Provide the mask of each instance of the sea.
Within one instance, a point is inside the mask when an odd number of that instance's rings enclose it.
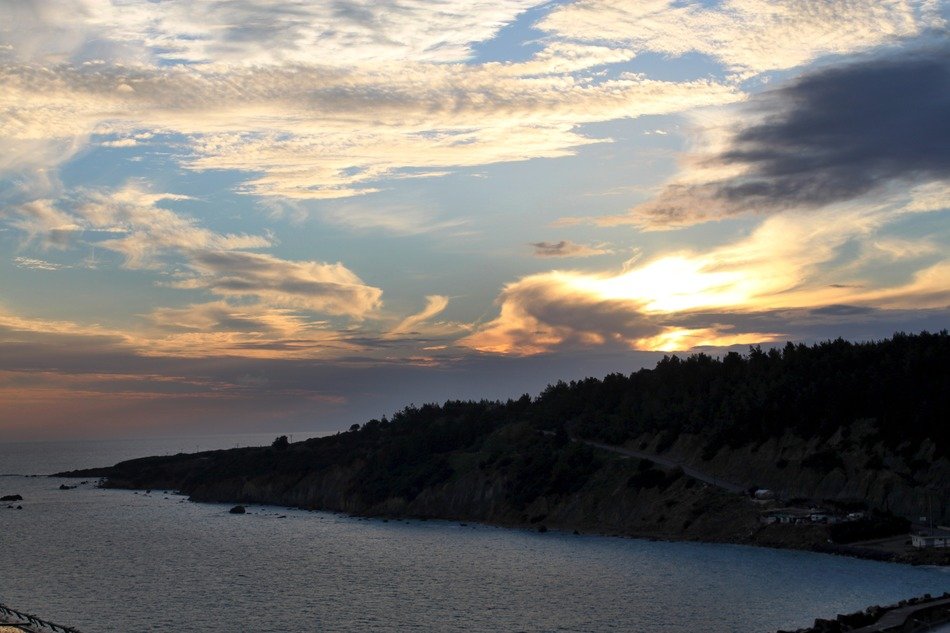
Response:
[[[364,631],[591,631],[748,633],[800,628],[828,617],[910,597],[950,590],[950,568],[907,566],[813,553],[719,544],[683,543],[522,530],[447,521],[360,519],[339,514],[254,505],[243,515],[231,515],[227,504],[193,503],[172,491],[104,490],[90,483],[44,476],[61,470],[108,465],[132,457],[268,444],[274,436],[243,436],[94,441],[0,443],[0,495],[21,494],[24,501],[0,505],[0,603],[88,633],[172,632],[177,633]],[[78,487],[61,491],[61,483]]]

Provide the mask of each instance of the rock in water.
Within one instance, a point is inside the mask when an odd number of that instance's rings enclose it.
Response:
[[[234,514],[245,514],[246,510],[244,506],[242,505],[236,505],[229,510],[229,513]]]
[[[22,496],[18,494],[13,494],[15,495],[7,495],[0,497],[0,501],[19,501],[24,500]]]

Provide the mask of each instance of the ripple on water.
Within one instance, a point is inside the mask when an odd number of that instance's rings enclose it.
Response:
[[[2,490],[23,493],[23,511],[0,509],[0,601],[91,633],[161,631],[214,633],[220,631],[382,631],[386,630],[748,632],[803,627],[814,619],[920,594],[950,589],[950,576],[942,569],[911,567],[809,553],[725,545],[657,542],[522,531],[445,522],[363,521],[330,514],[249,505],[247,515],[229,515],[229,505],[184,503],[179,496],[161,493],[149,495],[84,486],[68,491],[58,490],[60,479],[4,478]]]

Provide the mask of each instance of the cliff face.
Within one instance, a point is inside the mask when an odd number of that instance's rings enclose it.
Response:
[[[655,470],[641,460],[609,457],[602,460],[580,488],[568,493],[542,493],[522,504],[511,497],[515,482],[499,470],[469,469],[456,472],[445,481],[426,487],[413,497],[391,496],[373,502],[354,492],[365,464],[359,460],[347,466],[337,465],[309,472],[265,473],[254,476],[207,476],[220,467],[225,455],[214,458],[199,455],[170,457],[166,463],[154,460],[133,460],[111,468],[75,472],[75,476],[106,476],[106,487],[177,489],[196,501],[273,504],[344,512],[357,515],[394,516],[472,521],[512,526],[539,527],[620,535],[730,542],[753,542],[760,529],[756,507],[747,499],[712,488],[678,472]]]
[[[909,517],[929,516],[931,508],[938,523],[950,522],[950,498],[946,495],[950,474],[950,460],[945,456],[935,457],[935,444],[928,439],[912,450],[890,451],[881,442],[867,444],[863,441],[872,434],[868,424],[855,424],[847,438],[838,433],[825,441],[817,439],[807,440],[789,433],[762,443],[736,447],[723,447],[710,458],[708,454],[708,438],[694,434],[683,434],[663,453],[666,457],[740,485],[770,488],[786,498],[825,499],[863,501],[870,507]],[[656,436],[643,436],[628,444],[655,450],[658,442]]]
[[[325,451],[353,438],[339,438],[283,448],[238,449],[200,454],[133,460],[109,468],[65,473],[76,477],[105,477],[104,487],[178,489],[195,501],[270,504],[343,512],[355,515],[423,518],[481,522],[499,525],[678,540],[742,543],[873,556],[878,554],[829,545],[829,528],[822,525],[762,525],[759,520],[762,507],[746,495],[727,492],[689,476],[677,468],[660,468],[650,462],[520,428],[501,427],[472,451],[456,451],[430,461],[448,464],[445,469],[420,465],[412,472],[414,484],[406,486],[397,463],[379,471],[381,455],[326,462]],[[869,487],[855,489],[842,474],[808,472],[813,467],[801,464],[813,448],[792,437],[751,450],[722,448],[712,459],[703,459],[705,447],[700,437],[683,436],[664,453],[732,482],[754,481],[786,494],[817,498],[854,499],[853,490],[871,493],[889,480],[887,472],[868,474]],[[644,437],[636,448],[650,449],[660,440]],[[775,474],[776,455],[790,462]],[[904,557],[908,562],[938,562]],[[843,470],[853,459],[845,457]],[[882,499],[897,503],[891,496]]]
[[[279,437],[272,446],[135,460],[109,468],[72,473],[80,477],[105,476],[110,487],[178,489],[195,500],[278,504],[365,514],[444,518],[633,535],[778,544],[800,547],[823,545],[836,530],[840,542],[856,542],[906,530],[908,524],[882,512],[915,519],[933,514],[939,523],[950,523],[950,389],[950,334],[943,332],[863,344],[834,341],[811,347],[788,345],[782,351],[753,349],[746,358],[732,352],[719,360],[700,354],[686,359],[664,358],[655,369],[549,386],[540,396],[502,402],[450,402],[407,407],[389,419],[373,420],[349,432],[293,444]],[[746,496],[727,493],[702,483],[718,479],[738,484],[739,489],[766,486],[785,499],[836,500],[839,510],[868,509],[865,524],[827,530],[820,526],[760,526],[757,520],[760,507]],[[640,458],[661,456],[670,462],[662,469]]]

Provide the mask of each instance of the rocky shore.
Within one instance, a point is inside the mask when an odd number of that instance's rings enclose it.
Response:
[[[101,477],[100,486],[112,488],[177,490],[194,501],[236,504],[265,504],[376,517],[455,520],[522,528],[656,539],[730,543],[812,551],[903,563],[950,565],[950,550],[886,550],[831,542],[829,525],[763,525],[760,504],[745,494],[736,494],[702,482],[675,469],[662,470],[649,462],[596,451],[581,484],[571,489],[534,488],[520,495],[514,472],[484,467],[466,467],[457,456],[451,475],[419,487],[408,494],[387,490],[371,495],[365,476],[366,464],[358,460],[348,464],[335,463],[322,468],[311,460],[308,447],[295,445],[279,448],[244,449],[131,460],[112,467],[61,473],[57,476],[85,478]],[[306,466],[288,467],[299,459]]]
[[[910,563],[950,564],[950,550],[916,550],[910,546],[911,519],[942,525],[950,524],[950,447],[948,381],[950,334],[942,331],[859,344],[838,340],[811,346],[788,344],[780,351],[752,348],[746,357],[732,352],[719,359],[702,354],[665,358],[653,369],[549,385],[539,396],[497,401],[455,401],[406,407],[387,418],[373,419],[332,436],[291,443],[282,435],[271,446],[138,459],[64,476],[105,478],[104,485],[118,488],[179,490],[195,501],[283,505],[369,516],[446,519],[502,525],[664,539],[738,543],[809,550]]]
[[[82,633],[74,628],[51,622],[33,614],[28,613],[0,604],[0,633],[38,633],[42,632],[77,633]]]
[[[923,632],[950,621],[950,592],[946,592],[941,596],[934,597],[928,594],[922,597],[903,600],[894,605],[869,607],[863,611],[847,614],[838,614],[835,619],[817,619],[812,627],[790,631],[780,631],[776,633],[878,633]]]

